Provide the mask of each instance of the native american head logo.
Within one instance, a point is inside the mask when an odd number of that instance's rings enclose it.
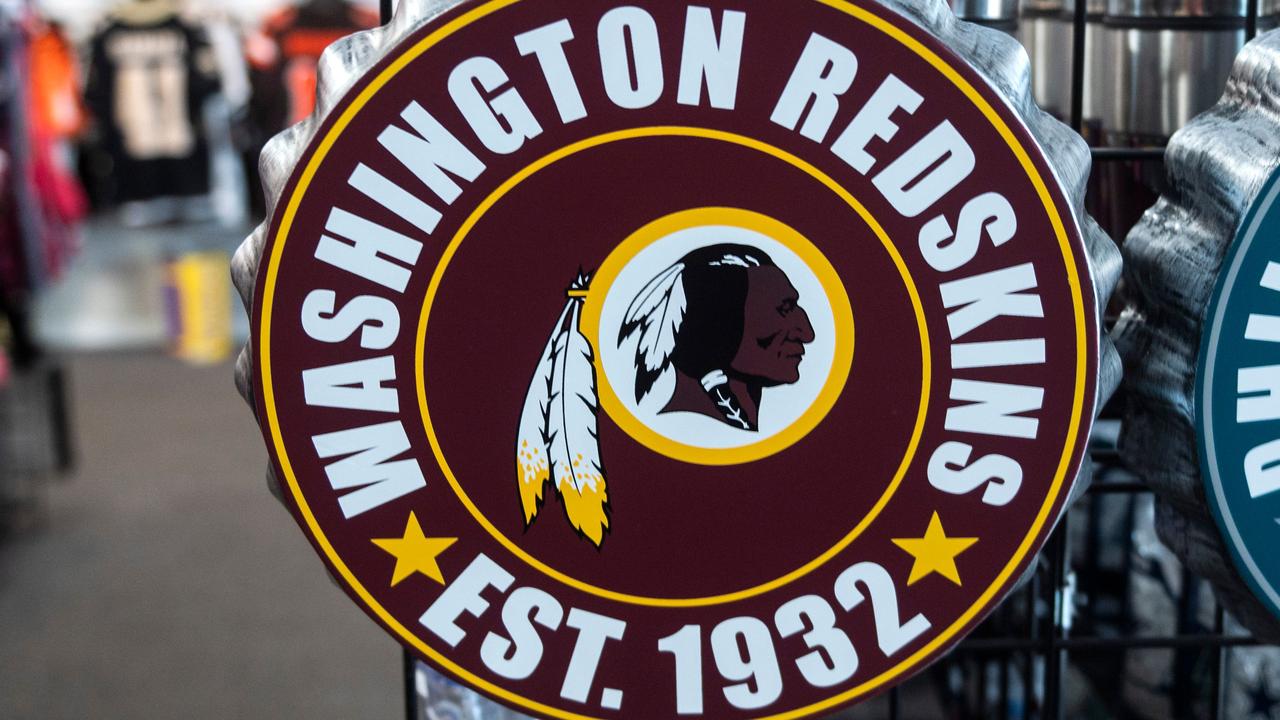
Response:
[[[721,244],[693,251],[653,279],[629,306],[619,337],[620,347],[636,336],[634,392],[637,404],[654,389],[656,381],[669,371],[675,374],[675,390],[661,412],[690,412],[708,416],[740,430],[758,431],[763,389],[798,382],[806,345],[816,337],[806,311],[799,305],[799,294],[786,274],[764,252],[748,246]]]
[[[758,432],[764,389],[799,382],[805,346],[813,342],[816,334],[791,280],[764,251],[744,245],[719,244],[691,252],[650,280],[630,303],[618,334],[619,350],[634,344],[634,393],[637,404],[655,391],[658,380],[671,373],[675,386],[660,413],[696,413],[744,432]],[[533,524],[544,501],[544,486],[550,479],[564,506],[570,524],[598,547],[609,529],[611,513],[598,437],[598,399],[594,349],[579,327],[591,277],[581,273],[567,292],[568,301],[542,354],[524,404],[516,450],[519,485],[526,526]]]

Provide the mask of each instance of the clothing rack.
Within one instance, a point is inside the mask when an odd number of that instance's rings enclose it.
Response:
[[[32,0],[0,0],[0,146],[5,152],[9,183],[6,209],[14,221],[8,247],[0,248],[8,273],[0,271],[0,340],[8,340],[0,348],[12,368],[0,390],[0,540],[8,533],[40,522],[49,480],[72,469],[73,459],[66,375],[60,363],[40,352],[29,322],[33,296],[49,279],[38,192],[31,184],[30,101],[28,94],[27,31],[25,23],[32,11]]]

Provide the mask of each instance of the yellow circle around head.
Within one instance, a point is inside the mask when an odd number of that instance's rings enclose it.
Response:
[[[734,208],[700,208],[677,213],[658,219],[635,232],[610,254],[595,276],[582,315],[581,330],[597,349],[596,364],[601,405],[618,426],[638,442],[664,456],[700,465],[731,465],[751,462],[779,453],[798,442],[820,424],[838,400],[848,379],[855,347],[854,317],[845,287],[829,261],[809,240],[788,225],[758,213]],[[636,256],[654,243],[682,230],[708,226],[728,226],[753,231],[779,242],[798,256],[821,283],[834,317],[836,339],[833,363],[819,395],[799,418],[783,430],[748,445],[730,448],[707,448],[676,441],[658,432],[643,421],[623,402],[611,384],[604,365],[604,354],[600,339],[600,325],[606,297],[617,278]]]

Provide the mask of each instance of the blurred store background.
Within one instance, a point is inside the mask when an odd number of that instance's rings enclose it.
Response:
[[[403,718],[405,683],[399,649],[331,584],[301,534],[264,488],[265,451],[250,416],[232,387],[230,360],[247,335],[247,322],[228,281],[228,257],[264,213],[254,160],[269,137],[307,114],[314,96],[316,57],[333,39],[378,21],[375,5],[334,0],[0,0],[0,718]],[[1280,718],[1280,656],[1274,649],[1221,649],[1250,641],[1088,647],[1058,667],[1058,653],[1011,652],[1009,641],[1074,630],[1097,637],[1210,637],[1233,632],[1201,582],[1183,571],[1154,536],[1152,502],[1115,461],[1116,421],[1107,420],[1094,440],[1104,482],[1114,490],[1092,494],[1073,512],[1064,564],[1033,583],[977,633],[975,644],[890,698],[844,716],[933,718]],[[1092,0],[1080,10],[1067,0],[953,0],[959,14],[1014,35],[1029,48],[1037,101],[1099,146],[1090,210],[1118,241],[1160,192],[1163,175],[1160,149],[1175,130],[1217,100],[1236,52],[1255,28],[1273,24],[1273,2]],[[422,718],[482,716],[457,689],[423,673],[415,686],[443,702]],[[1082,52],[1075,52],[1074,21],[1082,21]]]
[[[0,718],[395,718],[403,706],[399,650],[332,585],[305,540],[264,486],[265,453],[249,412],[233,389],[230,360],[247,336],[247,324],[227,277],[229,256],[263,214],[254,161],[265,140],[310,110],[317,56],[332,40],[377,22],[377,9],[338,0],[178,2],[169,0],[0,0]]]

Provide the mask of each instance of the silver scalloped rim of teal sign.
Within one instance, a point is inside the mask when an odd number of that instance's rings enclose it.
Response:
[[[1156,495],[1156,526],[1159,537],[1190,571],[1210,582],[1220,603],[1245,627],[1261,639],[1280,643],[1280,619],[1275,602],[1265,596],[1244,559],[1229,546],[1249,537],[1237,513],[1230,526],[1219,512],[1219,499],[1209,467],[1196,410],[1204,405],[1197,383],[1207,360],[1204,348],[1213,346],[1208,327],[1217,315],[1215,287],[1220,295],[1237,257],[1230,250],[1251,228],[1273,185],[1269,182],[1280,166],[1280,44],[1280,30],[1260,35],[1239,53],[1220,101],[1173,136],[1166,155],[1168,183],[1161,197],[1130,233],[1124,245],[1128,305],[1113,333],[1125,359],[1127,400],[1120,449],[1125,466],[1140,476]],[[1222,462],[1224,438],[1240,440],[1243,434],[1218,423],[1214,437],[1215,466],[1230,467]],[[1266,567],[1270,554],[1251,543],[1254,567]],[[1234,411],[1235,388],[1232,382],[1227,406],[1218,393],[1218,412]],[[1232,477],[1218,476],[1223,500],[1231,499]],[[1217,353],[1215,371],[1239,357]],[[1236,269],[1230,288],[1242,277]],[[1280,532],[1270,517],[1268,530]],[[1239,500],[1229,510],[1239,513]]]
[[[1274,551],[1280,531],[1280,468],[1271,465],[1280,461],[1280,397],[1266,394],[1268,376],[1272,387],[1280,386],[1280,281],[1280,206],[1280,171],[1271,177],[1246,216],[1225,260],[1206,318],[1196,390],[1201,463],[1211,507],[1240,572],[1259,599],[1280,617],[1280,553]],[[1272,462],[1258,462],[1258,453],[1267,454]]]

